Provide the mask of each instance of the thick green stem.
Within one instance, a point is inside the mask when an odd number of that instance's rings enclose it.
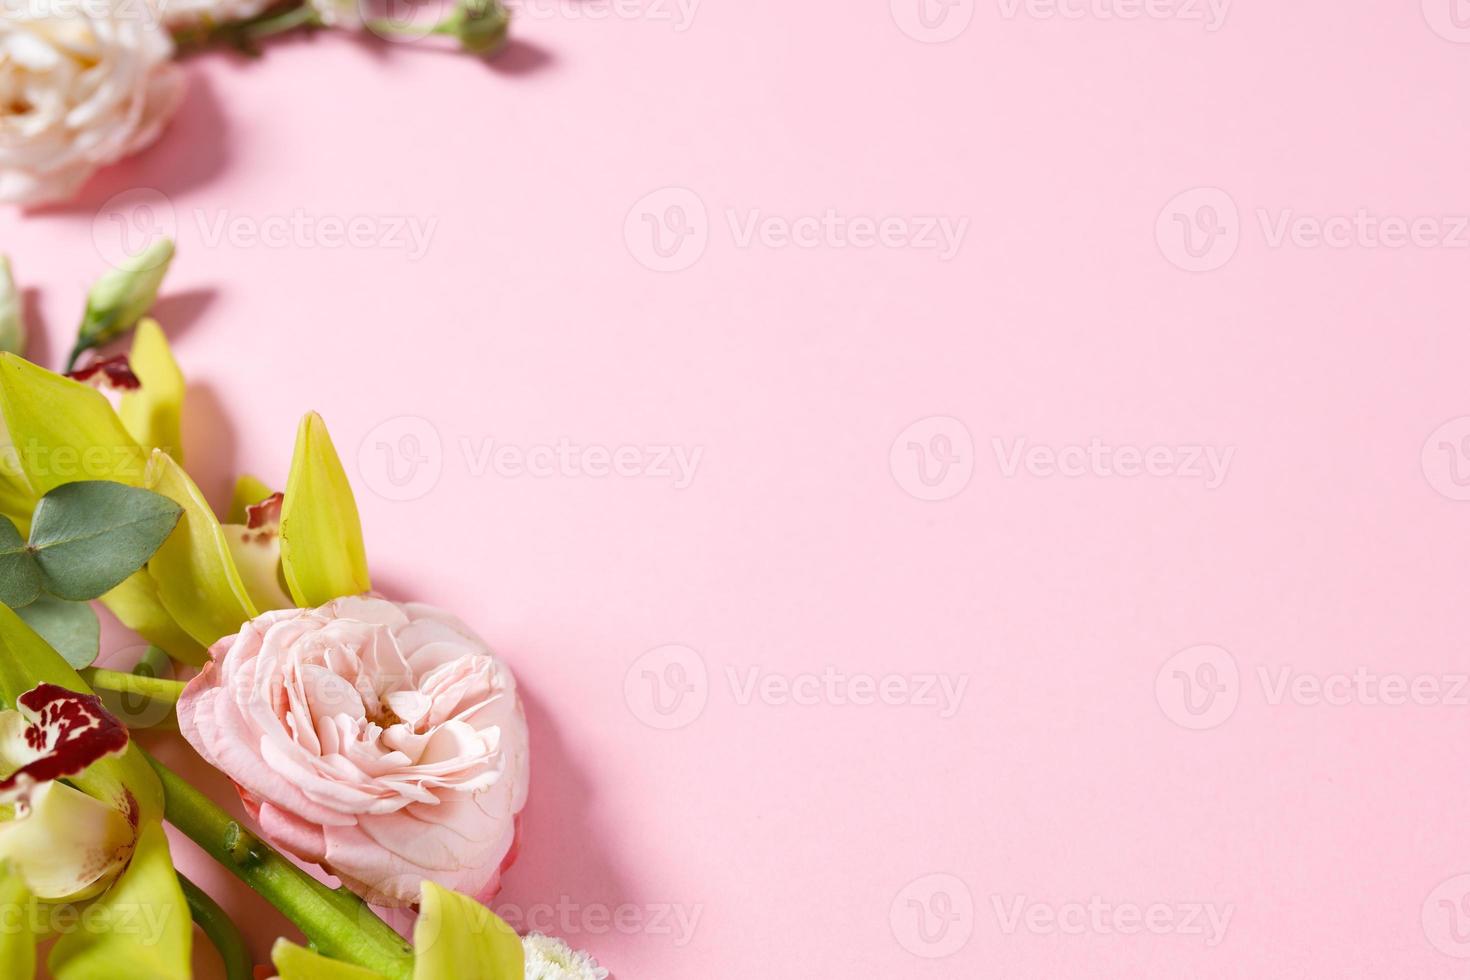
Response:
[[[260,839],[247,831],[204,795],[157,760],[145,754],[165,787],[165,818],[294,921],[319,953],[375,971],[392,980],[409,980],[413,971],[413,949],[360,899],[316,881]]]
[[[94,688],[120,693],[138,695],[169,704],[176,704],[185,686],[184,682],[98,668],[86,668],[81,672],[84,679]]]
[[[235,924],[218,904],[206,893],[182,874],[177,875],[193,918],[220,954],[224,964],[226,980],[254,980],[254,966],[242,936]]]

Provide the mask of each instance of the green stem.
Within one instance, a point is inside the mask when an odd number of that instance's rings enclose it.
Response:
[[[166,819],[295,922],[315,948],[323,955],[376,971],[391,980],[409,980],[413,971],[413,949],[360,899],[316,881],[263,841],[254,836],[190,784],[148,754],[144,753],[164,785]]]
[[[178,879],[188,904],[192,917],[219,952],[224,964],[226,980],[254,980],[254,965],[241,934],[234,923],[223,910],[209,895],[180,873]]]
[[[119,693],[138,695],[169,704],[176,704],[185,686],[184,682],[98,668],[87,668],[80,672],[83,677],[92,687]]]
[[[263,13],[245,20],[220,23],[206,21],[196,26],[180,28],[173,33],[177,51],[185,55],[195,53],[219,45],[225,45],[249,52],[254,52],[256,42],[298,29],[312,29],[325,26],[316,8],[310,2],[274,6]]]

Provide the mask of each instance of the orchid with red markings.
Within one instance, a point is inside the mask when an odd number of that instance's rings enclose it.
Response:
[[[78,775],[98,760],[123,753],[129,743],[128,730],[105,710],[97,696],[79,694],[53,684],[40,684],[19,698],[20,710],[0,711],[0,765],[10,772],[0,783],[0,802],[13,808],[12,818],[0,823],[0,859],[9,859],[34,894],[46,900],[73,900],[90,897],[105,888],[127,863],[135,840],[138,815],[132,808],[125,812],[93,798],[58,780]]]

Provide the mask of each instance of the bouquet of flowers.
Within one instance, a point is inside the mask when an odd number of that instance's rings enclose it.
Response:
[[[184,465],[180,431],[186,385],[160,326],[146,316],[173,256],[166,240],[94,286],[64,375],[23,359],[26,333],[8,263],[0,266],[0,640],[0,910],[0,976],[31,978],[42,950],[54,978],[182,978],[190,976],[191,917],[218,949],[230,980],[255,975],[240,934],[214,899],[176,872],[161,824],[169,823],[290,917],[311,945],[278,940],[271,959],[281,978],[591,980],[607,972],[552,937],[519,937],[486,906],[514,858],[529,782],[529,736],[513,673],[462,620],[429,605],[391,600],[374,592],[353,493],[322,418],[310,413],[301,421],[287,483],[281,491],[241,475],[228,514],[214,514]],[[182,738],[235,783],[253,825],[243,825],[138,745],[129,730],[174,721]],[[152,645],[132,670],[96,667],[100,632],[92,602],[100,602]],[[408,943],[379,914],[417,915]],[[109,357],[100,351],[132,332],[128,352]],[[342,884],[331,888],[301,867],[315,864]],[[86,929],[55,929],[58,915],[81,918]],[[133,927],[139,908],[157,928]]]

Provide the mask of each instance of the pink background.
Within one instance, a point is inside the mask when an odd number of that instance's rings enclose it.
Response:
[[[932,3],[927,35],[912,0],[843,5],[703,0],[686,24],[668,3],[541,2],[515,26],[516,44],[491,67],[448,54],[332,36],[273,44],[264,59],[195,58],[188,104],[158,147],[97,179],[76,206],[0,222],[55,361],[116,238],[117,192],[152,187],[181,250],[159,310],[192,382],[189,459],[217,503],[241,468],[282,482],[300,413],[322,411],[355,478],[378,585],[460,611],[511,661],[524,685],[533,736],[533,788],[522,855],[501,896],[630,980],[744,977],[1445,977],[1463,975],[1470,950],[1470,787],[1458,748],[1466,733],[1464,624],[1470,345],[1465,312],[1469,45],[1443,4],[1237,3],[1216,30],[1156,0],[1136,19],[1105,19],[1109,7]],[[475,455],[487,440],[523,448],[676,446],[703,455],[688,487],[657,476],[506,475]],[[751,211],[786,221],[831,210],[846,220],[894,218],[895,244],[930,215],[969,221],[957,255],[823,237],[811,248],[740,238]],[[827,668],[913,694],[934,674],[968,684],[953,718],[933,706],[746,699],[736,677],[819,675]],[[218,217],[260,228],[301,211],[307,224],[365,216],[374,236],[403,216],[437,223],[421,258],[382,243],[212,241]],[[1004,468],[1015,440],[1063,453],[1096,438],[1103,447],[1160,447],[1152,475]],[[1432,221],[1404,248],[1355,229],[1334,248],[1274,234],[1279,222],[1358,213]],[[1438,692],[1397,706],[1331,678],[1358,673]],[[236,888],[229,901],[264,951],[283,924]],[[651,698],[671,656],[683,670],[685,700],[663,717]],[[1233,452],[1218,487],[1191,473],[1190,446]],[[1285,670],[1327,683],[1336,704],[1274,687]],[[1188,912],[1191,902],[1230,916],[1222,937]],[[422,466],[407,491],[389,478],[416,451]],[[682,247],[659,259],[648,221]],[[1157,930],[1118,934],[1155,906]],[[1078,917],[1066,905],[1094,901],[1115,911]]]

